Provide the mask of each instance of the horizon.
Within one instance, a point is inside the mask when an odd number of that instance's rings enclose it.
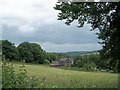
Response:
[[[86,51],[74,51],[62,52],[51,52],[47,51],[45,52],[52,53],[67,53],[78,52],[88,52],[97,51],[99,50],[93,50],[89,51],[85,50]]]
[[[45,51],[49,53],[63,53],[76,52],[83,52],[81,51],[85,52],[84,51],[86,52],[97,51],[101,49],[88,50],[77,50],[65,51],[60,51],[62,52],[56,51],[57,52],[53,51],[48,51],[44,50],[45,49],[41,47],[40,43],[36,42],[30,42],[28,43],[35,43],[40,45],[40,47]],[[24,41],[18,44],[16,44],[13,42],[12,42],[9,40],[7,40],[14,44],[17,48],[19,45],[20,44],[24,42],[29,42],[27,41]],[[6,40],[8,39],[0,39],[2,40]]]

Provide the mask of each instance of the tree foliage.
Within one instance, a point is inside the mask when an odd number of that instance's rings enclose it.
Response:
[[[0,43],[2,43],[2,50],[1,50],[3,54],[2,53],[2,58],[6,60],[13,61],[23,61],[27,63],[36,63],[40,64],[49,63],[52,61],[54,61],[58,59],[61,55],[57,55],[53,53],[48,53],[43,50],[40,45],[36,43],[32,43],[26,42],[20,43],[16,48],[15,44],[10,42],[11,41],[5,40],[1,40]]]
[[[37,77],[33,76],[31,77],[27,75],[27,71],[25,70],[25,66],[24,65],[20,66],[18,71],[16,72],[12,64],[4,62],[2,64],[2,86],[3,90],[5,88],[39,88],[39,82]]]
[[[45,54],[44,56],[44,52],[41,48],[40,45],[35,43],[24,42],[20,44],[17,48],[19,52],[20,61],[21,60],[25,60],[25,62],[30,63],[38,63],[43,64],[45,57],[44,59]]]
[[[6,40],[1,40],[2,44],[2,54],[3,58],[11,61],[12,60],[18,60],[19,59],[18,54],[18,52],[13,42],[12,44],[10,41]]]
[[[60,13],[58,15],[58,20],[65,20],[65,24],[69,25],[75,20],[79,21],[78,22],[78,27],[82,27],[83,26],[85,22],[91,24],[92,30],[99,29],[98,38],[102,40],[102,42],[99,42],[103,45],[103,49],[100,51],[101,57],[102,58],[108,60],[109,58],[109,66],[112,68],[116,67],[116,69],[119,73],[120,71],[118,70],[120,70],[118,66],[120,60],[119,54],[120,52],[120,32],[119,28],[120,18],[120,2],[93,2],[95,3],[87,2],[60,2],[56,5],[55,9],[60,11]]]
[[[103,68],[106,66],[102,67],[101,68],[101,63],[99,63],[100,61],[99,54],[88,54],[90,55],[85,54],[87,55],[75,56],[74,58],[75,62],[74,60],[74,66],[81,68],[84,70],[86,70],[93,71],[100,68],[104,69],[108,69],[107,68]]]

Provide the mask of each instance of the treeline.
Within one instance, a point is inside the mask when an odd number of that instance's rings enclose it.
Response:
[[[18,46],[15,46],[15,44],[7,40],[1,40],[0,43],[2,42],[2,59],[5,60],[3,59],[10,61],[16,61],[28,63],[43,64],[47,64],[51,63],[51,61],[61,60],[60,59],[60,58],[65,57],[71,57],[71,56],[61,53],[49,53],[43,50],[39,44],[35,43],[24,42],[19,44]],[[101,56],[102,55],[97,53],[95,54],[86,54],[84,55],[72,56],[73,60],[74,58],[74,63],[73,67],[77,68],[81,70],[93,71],[100,70],[111,71],[111,70],[115,72],[118,72],[118,68],[117,66],[113,66],[110,61],[109,59],[106,59]]]
[[[7,40],[1,40],[0,42],[2,42],[2,59],[8,60],[11,61],[19,61],[19,62],[23,61],[27,63],[34,63],[38,64],[36,63],[40,64],[47,63],[47,64],[51,62],[51,61],[60,60],[58,59],[65,55],[61,54],[48,53],[42,49],[40,45],[36,43],[32,43],[26,42],[21,43],[17,46],[15,46],[15,44]]]
[[[74,66],[72,67],[77,67],[81,70],[92,71],[109,71],[107,72],[111,71],[114,72],[118,72],[117,69],[117,67],[116,66],[112,66],[109,61],[109,59],[104,59],[99,55],[101,54],[97,53],[95,54],[87,54],[78,56],[74,56]]]

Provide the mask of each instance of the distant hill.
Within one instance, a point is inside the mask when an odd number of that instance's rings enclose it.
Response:
[[[93,50],[95,51],[77,51],[65,52],[60,52],[68,56],[76,56],[84,54],[87,54],[98,53],[98,50]],[[56,55],[61,53],[59,52],[48,52],[51,53],[56,54]]]
[[[93,50],[95,51],[78,51],[68,52],[64,53],[64,54],[72,56],[82,55],[83,54],[87,54],[98,53],[98,50]]]

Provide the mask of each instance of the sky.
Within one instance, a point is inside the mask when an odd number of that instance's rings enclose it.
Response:
[[[88,51],[97,50],[101,49],[101,45],[98,43],[99,41],[94,31],[90,31],[91,28],[89,24],[85,24],[82,28],[78,28],[77,26],[77,22],[76,21],[71,24],[71,26],[68,26],[64,24],[66,22],[57,20],[59,11],[57,11],[53,8],[55,5],[57,1],[58,0],[0,0],[0,31],[1,29],[0,36],[2,36],[0,39],[6,39],[12,42],[17,46],[21,43],[26,41],[30,42],[39,43],[40,45],[45,51],[50,52],[61,52],[80,51]]]

